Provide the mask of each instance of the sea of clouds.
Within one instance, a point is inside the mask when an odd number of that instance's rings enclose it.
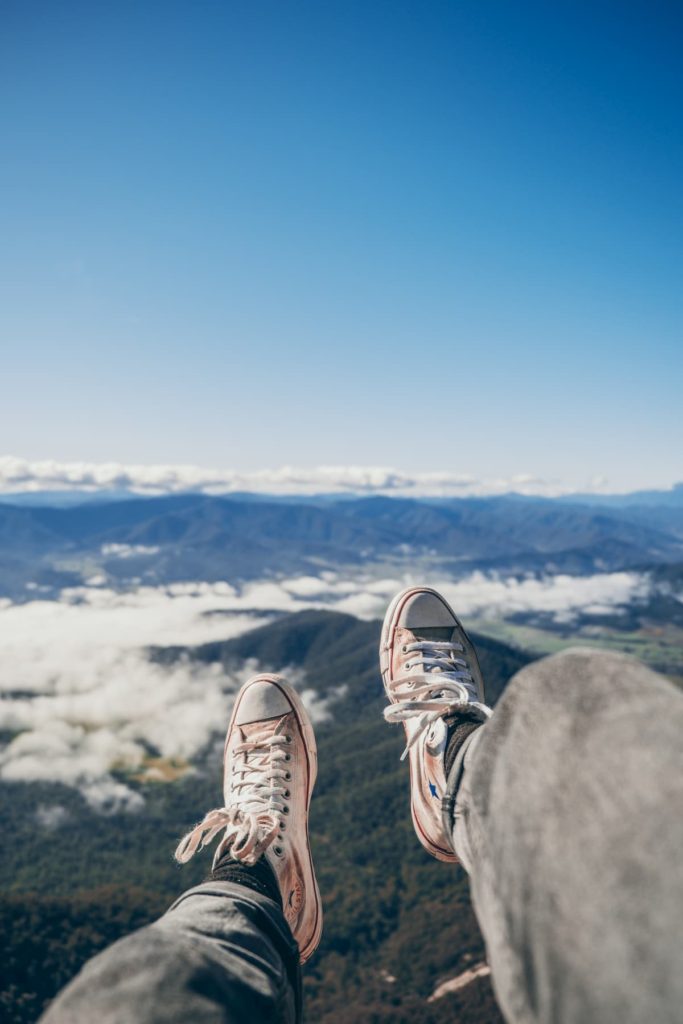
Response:
[[[125,773],[149,773],[150,754],[190,765],[226,724],[235,692],[246,678],[261,668],[287,671],[287,666],[246,665],[229,674],[219,665],[196,664],[187,659],[163,666],[148,659],[149,646],[192,645],[234,637],[284,613],[310,608],[327,608],[366,619],[380,618],[390,597],[411,579],[342,578],[331,572],[320,576],[253,582],[237,588],[225,583],[202,583],[140,588],[122,593],[109,588],[102,576],[85,586],[63,590],[58,600],[31,600],[22,604],[0,601],[0,728],[10,740],[0,747],[0,779],[7,781],[57,781],[78,789],[91,806],[102,811],[139,808],[145,800],[137,788],[125,783]],[[637,573],[613,573],[580,578],[567,576],[515,579],[477,573],[459,581],[433,581],[464,617],[500,618],[516,612],[543,612],[568,623],[578,614],[603,614],[647,597],[649,578]],[[344,679],[339,679],[339,689],[323,700],[300,672],[288,672],[317,723],[329,718],[344,691]]]
[[[455,496],[492,495],[512,492],[529,495],[555,496],[576,490],[556,480],[546,480],[524,473],[503,478],[485,479],[451,471],[409,473],[386,467],[324,466],[311,468],[283,467],[250,472],[182,465],[135,465],[116,463],[60,462],[53,460],[32,461],[12,456],[0,456],[0,492],[32,492],[48,490],[77,490],[88,492],[103,490],[122,490],[145,494],[163,494],[189,491],[214,494],[238,492],[297,495],[331,493]],[[582,482],[581,491],[604,491],[606,481],[601,477]]]

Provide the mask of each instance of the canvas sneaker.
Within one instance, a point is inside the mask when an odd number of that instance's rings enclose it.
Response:
[[[396,594],[386,613],[380,642],[380,663],[385,690],[391,704],[383,711],[387,722],[403,722],[407,743],[401,759],[410,756],[411,810],[415,830],[423,846],[438,860],[453,862],[457,860],[442,820],[442,800],[446,792],[445,759],[449,736],[458,723],[467,720],[483,723],[492,712],[484,702],[484,685],[475,650],[462,625],[444,598],[436,591],[426,587],[413,587]]]
[[[247,682],[238,693],[228,728],[224,752],[224,806],[209,812],[201,823],[183,838],[176,851],[175,858],[183,864],[222,832],[223,836],[214,858],[214,867],[226,854],[242,865],[254,865],[262,856],[269,863],[278,883],[285,917],[299,947],[301,964],[317,949],[322,929],[322,908],[309,845],[308,816],[311,797],[317,774],[317,749],[312,724],[299,696],[280,676],[258,675]]]

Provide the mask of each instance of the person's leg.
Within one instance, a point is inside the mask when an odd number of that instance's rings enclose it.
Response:
[[[622,1024],[671,1024],[679,1020],[683,997],[683,970],[679,970],[679,939],[683,922],[683,817],[683,696],[669,683],[632,660],[617,655],[577,650],[539,662],[523,670],[509,685],[490,720],[486,721],[481,676],[470,640],[445,600],[428,588],[410,588],[392,601],[383,628],[380,659],[389,705],[386,718],[405,722],[411,766],[411,806],[416,832],[424,848],[441,860],[461,860],[470,874],[475,909],[486,940],[494,986],[504,1015],[513,1024],[618,1022]]]
[[[122,939],[90,961],[60,994],[41,1019],[41,1024],[170,1024],[250,1024],[255,1021],[272,1021],[276,1024],[295,1024],[300,1017],[299,953],[278,901],[246,886],[218,880],[190,889],[156,922]]]
[[[464,743],[452,768],[446,811],[453,830],[453,848],[470,875],[474,906],[486,941],[496,993],[505,1015],[512,1021],[660,1023],[680,1021],[683,1004],[683,965],[680,954],[683,908],[683,696],[673,685],[632,659],[595,650],[574,649],[530,665],[513,678],[489,722]]]
[[[50,1006],[41,1024],[188,1024],[251,1024],[260,1020],[281,1024],[295,1024],[301,1017],[300,965],[310,957],[319,943],[322,927],[322,910],[308,842],[308,810],[317,772],[317,754],[312,725],[298,695],[278,676],[258,676],[246,683],[236,699],[226,739],[224,766],[224,807],[211,811],[180,843],[175,856],[182,864],[220,833],[224,833],[208,881],[184,894],[160,920],[120,941],[89,962]]]

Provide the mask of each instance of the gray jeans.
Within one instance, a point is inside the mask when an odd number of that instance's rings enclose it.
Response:
[[[458,854],[470,875],[474,905],[486,942],[495,991],[504,1016],[512,1024],[551,1022],[566,1024],[679,1024],[683,1018],[683,965],[680,952],[683,916],[683,696],[668,682],[627,657],[575,649],[528,666],[511,681],[492,718],[466,744],[451,773],[444,812]],[[51,1005],[42,1024],[222,1024],[295,1023],[300,1017],[299,980],[293,941],[278,907],[266,897],[229,883],[207,883],[183,895],[159,921],[122,940],[92,960]]]

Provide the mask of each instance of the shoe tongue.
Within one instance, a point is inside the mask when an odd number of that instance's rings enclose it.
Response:
[[[276,727],[273,732],[273,735],[279,735],[283,733],[287,721],[288,715],[284,714],[279,720]]]
[[[239,727],[240,732],[244,741],[248,742],[259,743],[264,742],[269,739],[274,735],[282,732],[287,716],[285,715],[278,719],[275,718],[257,721]]]

